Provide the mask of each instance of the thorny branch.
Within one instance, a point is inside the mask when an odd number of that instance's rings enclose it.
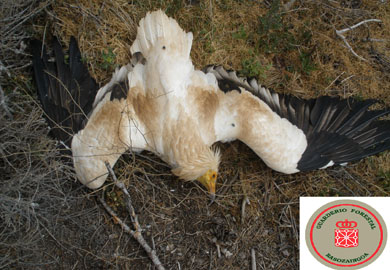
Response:
[[[114,172],[108,162],[105,162],[105,164],[114,181],[115,186],[120,189],[121,189],[125,196],[126,203],[126,207],[130,214],[133,225],[136,230],[132,230],[128,225],[123,222],[109,205],[105,202],[103,198],[99,199],[102,204],[106,210],[115,220],[117,222],[121,225],[122,229],[134,237],[143,248],[146,252],[158,270],[166,270],[162,264],[157,256],[156,251],[150,247],[143,237],[141,233],[141,227],[138,221],[138,218],[132,205],[131,198],[124,184],[118,180]]]
[[[336,34],[342,39],[346,46],[350,51],[350,52],[358,58],[364,61],[368,61],[367,60],[356,53],[350,45],[343,34],[348,31],[353,30],[353,29],[358,27],[363,24],[370,22],[376,22],[381,23],[382,21],[378,19],[368,19],[363,21],[362,21],[350,27],[340,30],[336,30]]]

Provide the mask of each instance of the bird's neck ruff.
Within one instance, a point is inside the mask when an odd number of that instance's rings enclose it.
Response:
[[[192,181],[205,174],[208,170],[212,170],[216,172],[218,171],[218,167],[220,162],[220,152],[218,148],[213,149],[204,145],[201,150],[196,152],[188,153],[184,159],[178,161],[178,166],[172,169],[172,173],[179,177],[181,179],[188,181]]]

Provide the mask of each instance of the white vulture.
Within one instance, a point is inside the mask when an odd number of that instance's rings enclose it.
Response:
[[[65,63],[62,49],[58,41],[54,41],[53,48],[55,62],[51,61],[39,41],[32,41],[34,75],[41,103],[55,137],[71,147],[74,166],[79,180],[88,187],[94,189],[101,187],[108,176],[105,161],[112,166],[126,150],[137,151],[147,150],[155,153],[171,166],[173,174],[184,180],[198,180],[214,195],[220,157],[219,150],[212,146],[217,141],[224,142],[239,139],[247,145],[272,169],[287,174],[317,169],[358,160],[390,148],[390,121],[377,119],[390,113],[390,110],[368,110],[375,100],[359,101],[325,96],[305,101],[289,95],[278,94],[259,85],[254,79],[249,81],[219,67],[210,66],[201,71],[194,68],[190,57],[193,35],[183,31],[175,20],[166,16],[162,11],[148,13],[140,22],[136,39],[131,48],[133,58],[130,64],[116,71],[108,84],[99,89],[81,60],[81,56],[75,39],[71,37],[69,49],[69,63]]]

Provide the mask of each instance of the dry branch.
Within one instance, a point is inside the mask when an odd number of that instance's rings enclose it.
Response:
[[[247,203],[248,205],[250,204],[249,197],[248,199],[247,195],[245,195],[242,202],[241,207],[241,224],[243,224],[245,220],[246,213],[245,212],[246,207]]]
[[[297,0],[290,0],[290,1],[283,5],[284,12],[285,11],[289,11],[292,7],[296,1]]]
[[[3,109],[6,114],[9,118],[10,119],[12,120],[13,118],[12,114],[6,103],[6,98],[3,91],[1,84],[0,87],[0,105]],[[1,77],[1,72],[0,75]]]
[[[336,34],[342,39],[346,46],[350,51],[350,52],[358,58],[364,61],[368,61],[367,60],[356,53],[350,45],[343,34],[348,31],[352,30],[363,24],[370,22],[376,22],[381,23],[382,21],[378,19],[368,19],[363,21],[362,21],[350,27],[340,30],[336,30]]]
[[[132,207],[131,197],[122,181],[118,181],[116,176],[110,165],[106,161],[105,164],[114,181],[115,186],[120,189],[121,189],[125,196],[126,203],[126,207],[129,212],[135,230],[133,230],[126,224],[122,221],[111,207],[105,202],[103,198],[100,198],[100,201],[109,214],[113,217],[115,221],[121,225],[122,229],[134,237],[142,247],[148,255],[158,270],[165,270],[165,269],[157,256],[156,251],[150,247],[143,237],[141,233],[142,229],[138,221],[138,217],[135,212],[133,205]]]
[[[256,270],[256,257],[255,250],[253,247],[251,250],[251,270]]]

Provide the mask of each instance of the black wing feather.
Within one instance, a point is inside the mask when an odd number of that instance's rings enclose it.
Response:
[[[207,66],[203,71],[215,74],[220,88],[225,92],[236,90],[240,87],[252,93],[263,101],[276,113],[282,118],[285,118],[302,130],[306,136],[308,145],[298,164],[297,169],[303,171],[318,169],[328,165],[332,161],[335,165],[359,160],[365,157],[390,149],[390,121],[378,120],[379,118],[390,114],[390,109],[378,110],[368,110],[372,105],[379,102],[375,100],[358,101],[354,99],[341,99],[337,97],[324,96],[314,99],[305,100],[289,95],[276,93],[259,85],[255,79],[251,79],[249,84],[247,78],[239,78],[234,71],[227,72],[220,66]]]
[[[69,146],[73,135],[83,128],[83,124],[86,117],[92,109],[93,102],[98,89],[98,85],[90,75],[87,68],[82,62],[81,55],[76,41],[73,36],[70,41],[69,52],[69,64],[65,63],[65,57],[61,46],[56,38],[53,42],[53,51],[55,62],[51,62],[45,48],[39,40],[33,40],[30,42],[33,58],[33,64],[34,76],[37,87],[38,97],[41,103],[50,127],[51,134],[56,138],[62,141]]]

